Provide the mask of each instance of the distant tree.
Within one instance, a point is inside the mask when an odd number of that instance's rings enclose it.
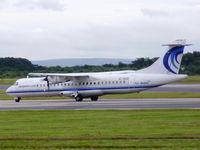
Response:
[[[118,64],[119,69],[120,68],[127,67],[128,65],[124,63],[120,62]]]
[[[158,58],[149,59],[151,58],[137,58],[134,62],[133,60],[131,66],[136,69],[141,69],[149,66],[154,63],[157,59]]]
[[[157,58],[153,58],[151,59],[147,57],[148,58],[138,58],[130,63],[132,64],[127,64],[120,62],[116,65],[112,64],[105,64],[101,66],[86,65],[82,66],[65,67],[57,66],[53,66],[49,67],[36,65],[32,64],[29,60],[22,58],[17,58],[8,57],[4,58],[0,58],[0,78],[7,78],[22,77],[26,77],[29,72],[47,72],[62,73],[83,72],[96,72],[107,71],[128,70],[134,70],[144,68],[149,66],[157,60]],[[200,52],[196,51],[192,53],[188,53],[184,54],[182,62],[180,71],[181,73],[185,73],[191,75],[200,75]]]

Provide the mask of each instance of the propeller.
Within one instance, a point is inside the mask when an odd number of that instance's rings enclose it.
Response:
[[[48,89],[48,91],[50,86],[49,82],[48,77],[47,75],[44,79],[45,82],[46,80]]]

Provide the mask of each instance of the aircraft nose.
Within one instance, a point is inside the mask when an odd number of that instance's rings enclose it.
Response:
[[[11,87],[9,87],[6,91],[7,95],[11,90]]]

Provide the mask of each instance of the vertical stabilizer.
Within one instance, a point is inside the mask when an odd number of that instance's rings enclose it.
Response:
[[[185,46],[189,46],[191,44],[186,44],[186,40],[177,40],[169,44],[165,44],[162,46],[168,46],[167,52],[154,63],[150,66],[149,67],[136,71],[139,73],[148,73],[165,74],[178,74],[179,72],[180,67],[183,54],[184,48]]]

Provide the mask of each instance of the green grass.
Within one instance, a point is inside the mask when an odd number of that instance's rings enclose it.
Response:
[[[100,99],[116,99],[116,98],[118,99],[123,98],[127,99],[140,98],[200,98],[200,93],[132,93],[130,94],[121,94],[109,95],[101,96]],[[49,99],[70,99],[67,97],[32,97],[30,98],[24,98],[21,100],[39,100],[44,99],[42,100]],[[0,95],[0,100],[12,100],[13,98],[13,97],[5,95]]]
[[[175,83],[185,84],[189,84],[187,83],[193,84],[200,83],[200,76],[189,76],[185,79],[177,82]]]
[[[4,90],[0,90],[0,94],[5,94],[5,91]]]
[[[15,79],[0,79],[0,85],[11,85],[18,79],[13,78]]]
[[[35,149],[39,150],[44,149],[118,149],[162,149],[181,149],[199,149],[200,145],[199,140],[191,140],[194,139],[200,139],[200,110],[165,110],[83,110],[37,111],[0,111],[0,149],[14,149],[18,150],[27,149]]]
[[[180,140],[14,140],[12,141],[6,141],[0,142],[1,145],[0,148],[3,149],[9,150],[13,149],[18,150],[33,150],[31,149],[38,150],[66,150],[64,149],[71,150],[88,150],[88,149],[92,150],[96,149],[105,150],[127,149],[130,150],[134,149],[143,150],[153,150],[157,149],[166,150],[199,150],[200,145],[200,141]]]

